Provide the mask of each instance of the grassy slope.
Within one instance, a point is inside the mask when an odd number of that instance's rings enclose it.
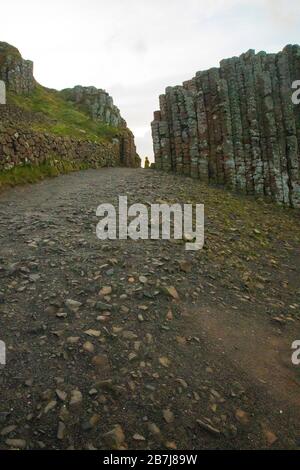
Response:
[[[73,171],[83,170],[89,168],[89,165],[79,162],[73,162],[53,159],[45,162],[39,165],[33,165],[29,164],[15,167],[9,170],[0,172],[0,191],[8,187],[30,183],[34,183],[49,177],[55,177],[61,174],[69,173]]]
[[[30,95],[18,95],[8,92],[8,103],[15,105],[27,111],[39,113],[43,113],[47,119],[31,123],[28,123],[28,127],[33,130],[40,132],[46,132],[61,136],[68,136],[82,140],[90,140],[98,143],[110,141],[115,137],[121,135],[123,131],[100,122],[93,121],[84,110],[77,108],[75,104],[65,99],[62,93],[58,91],[45,88],[38,84],[36,88]],[[83,163],[77,163],[67,162],[55,159],[37,166],[31,164],[16,167],[10,170],[0,172],[0,190],[6,187],[20,184],[33,183],[43,179],[76,170],[86,169],[88,167]]]
[[[46,115],[52,121],[32,124],[31,128],[38,131],[46,131],[61,136],[69,136],[80,139],[86,139],[98,142],[108,141],[120,134],[120,130],[103,123],[93,121],[84,111],[78,109],[75,104],[64,99],[63,95],[58,91],[45,88],[38,84],[36,88],[30,95],[17,95],[12,93],[8,93],[8,103],[13,104],[28,111],[35,112],[40,112]]]

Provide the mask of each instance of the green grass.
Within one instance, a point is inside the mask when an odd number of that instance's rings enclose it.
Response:
[[[8,92],[8,102],[28,111],[42,113],[48,118],[49,122],[34,123],[30,125],[31,129],[42,132],[47,132],[61,136],[68,136],[82,140],[90,140],[97,142],[111,141],[115,137],[120,136],[121,130],[110,126],[104,123],[94,121],[83,111],[77,108],[76,105],[66,100],[61,92],[45,88],[38,84],[34,91],[28,95],[18,95]]]
[[[53,158],[39,165],[31,165],[29,164],[21,166],[17,166],[9,170],[1,171],[0,174],[0,190],[22,184],[33,183],[44,179],[48,177],[56,177],[58,175],[89,168],[89,165],[85,163],[74,161],[67,161]]]

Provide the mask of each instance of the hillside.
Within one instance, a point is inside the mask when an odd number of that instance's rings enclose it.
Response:
[[[23,59],[18,49],[4,42],[0,42],[0,79],[6,84],[6,104],[0,106],[0,187],[20,183],[35,181],[44,177],[68,171],[92,167],[119,166],[140,167],[140,159],[137,153],[133,135],[111,97],[104,89],[78,86],[60,91],[44,87],[35,80],[33,73],[33,62]]]
[[[127,126],[118,109],[113,103],[113,99],[103,90],[99,90],[94,87],[82,87],[78,86],[73,89],[68,89],[61,91],[46,88],[36,82],[33,75],[33,62],[23,59],[18,49],[4,42],[0,42],[0,79],[6,83],[7,89],[7,103],[33,113],[40,112],[48,119],[42,119],[39,126],[36,122],[32,129],[50,132],[56,135],[75,137],[79,139],[88,139],[99,142],[123,135],[128,130]],[[85,94],[88,98],[87,102],[82,103]]]
[[[35,113],[41,113],[48,118],[30,125],[34,130],[51,132],[56,135],[65,136],[71,136],[80,139],[87,139],[99,142],[105,140],[109,140],[122,134],[125,129],[119,129],[104,122],[94,120],[89,116],[87,112],[77,106],[76,103],[66,99],[63,93],[55,90],[49,89],[37,84],[34,90],[28,94],[24,95],[19,95],[12,91],[8,91],[7,100],[8,104],[15,105],[23,110]]]

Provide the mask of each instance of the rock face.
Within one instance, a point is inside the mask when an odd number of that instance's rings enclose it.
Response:
[[[277,54],[257,53],[251,50],[241,56],[221,61],[220,67],[197,73],[195,77],[179,86],[167,88],[165,94],[160,96],[160,111],[155,112],[152,124],[152,132],[156,165],[158,169],[184,174],[207,182],[226,185],[228,188],[266,196],[279,203],[300,208],[300,105],[294,105],[292,101],[292,83],[300,77],[300,47],[289,45]]]
[[[62,92],[67,99],[74,102],[84,108],[95,121],[102,121],[114,127],[126,127],[126,121],[121,117],[119,109],[113,104],[113,99],[106,91],[92,87],[87,87],[77,86],[71,89],[64,89]]]
[[[34,90],[36,83],[33,74],[33,62],[23,59],[18,49],[4,42],[0,42],[0,79],[4,81],[8,89],[18,94],[27,94]]]
[[[106,91],[92,87],[87,87],[77,86],[71,89],[66,89],[61,92],[66,99],[75,103],[89,114],[94,121],[104,122],[109,125],[123,130],[121,139],[119,137],[121,152],[121,164],[125,166],[140,167],[141,161],[137,153],[133,134],[127,126],[126,122],[122,117],[119,109],[113,104],[113,99]]]

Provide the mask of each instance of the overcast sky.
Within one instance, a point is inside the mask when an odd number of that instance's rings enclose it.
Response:
[[[17,47],[25,58],[34,61],[35,78],[43,85],[53,88],[60,89],[77,85],[91,85],[105,89],[113,96],[115,104],[120,108],[123,116],[135,134],[138,150],[141,156],[153,155],[150,126],[154,110],[158,109],[158,97],[167,86],[179,84],[183,81],[192,78],[197,71],[217,66],[221,59],[241,54],[251,48],[275,53],[287,44],[300,42],[300,0],[8,0],[0,0],[1,35],[0,41],[8,42]]]

